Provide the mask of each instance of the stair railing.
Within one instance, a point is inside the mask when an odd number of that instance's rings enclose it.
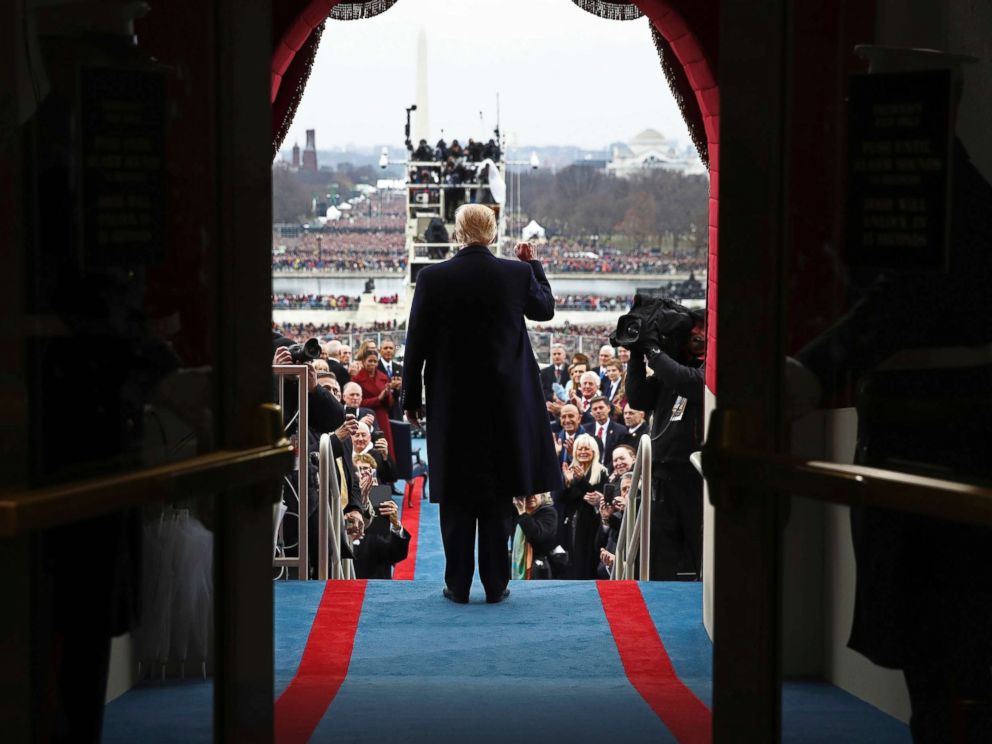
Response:
[[[652,482],[652,449],[650,437],[645,433],[640,439],[632,475],[632,481],[621,523],[611,578],[619,580],[631,579],[650,580],[650,539]]]
[[[340,494],[340,488],[330,435],[326,433],[321,436],[319,447],[318,514],[319,525],[318,578],[322,580],[348,578],[342,560],[341,550],[343,515]]]
[[[298,465],[297,491],[298,503],[298,553],[296,557],[278,556],[273,559],[273,566],[278,567],[296,567],[298,579],[305,580],[309,579],[308,562],[308,481],[309,469],[306,465],[309,461],[308,440],[308,366],[295,365],[273,365],[272,370],[278,379],[278,402],[281,410],[285,412],[285,378],[290,377],[296,378],[298,401],[297,415]]]

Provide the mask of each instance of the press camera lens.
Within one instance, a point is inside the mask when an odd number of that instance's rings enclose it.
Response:
[[[287,348],[290,353],[294,364],[301,364],[316,359],[320,358],[321,349],[319,341],[315,338],[310,338],[303,344],[295,344]]]

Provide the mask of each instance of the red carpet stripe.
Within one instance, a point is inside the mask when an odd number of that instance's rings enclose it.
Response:
[[[298,670],[293,680],[275,703],[275,741],[279,744],[294,744],[307,742],[336,695],[348,671],[358,624],[365,595],[366,581],[362,580],[328,581],[310,632]]]
[[[673,735],[683,744],[711,742],[711,712],[678,677],[655,627],[638,586],[634,581],[597,581],[597,588],[628,679]]]
[[[411,536],[407,558],[394,566],[393,575],[393,580],[413,580],[415,576],[416,561],[418,542],[419,526],[424,480],[421,476],[413,480],[410,486],[412,494],[408,497],[413,506],[404,506],[401,516],[401,521],[404,528]]]

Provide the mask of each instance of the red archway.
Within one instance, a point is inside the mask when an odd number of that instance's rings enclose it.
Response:
[[[719,134],[720,101],[717,77],[718,7],[716,0],[636,0],[635,4],[649,20],[666,45],[662,52],[672,51],[680,69],[670,80],[674,94],[680,98],[694,141],[705,145],[705,152],[700,153],[708,163],[710,177],[708,283],[707,291],[708,337],[706,380],[711,391],[715,391],[717,341],[716,337],[718,258]],[[319,41],[321,30],[330,10],[342,0],[287,0],[273,5],[273,46],[270,97],[272,103],[274,148],[280,141],[302,94]]]

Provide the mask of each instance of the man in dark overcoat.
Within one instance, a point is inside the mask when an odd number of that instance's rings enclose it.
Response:
[[[508,541],[515,520],[512,499],[563,488],[537,367],[524,320],[551,320],[555,306],[552,290],[530,244],[517,245],[517,261],[496,258],[487,247],[497,236],[494,212],[484,205],[466,204],[456,214],[456,240],[464,245],[451,260],[424,268],[418,276],[408,325],[402,399],[408,420],[417,428],[423,381],[429,421],[427,439],[431,495],[440,505],[440,522],[446,560],[444,596],[456,602],[467,603],[474,570],[474,546],[478,529],[479,572],[488,602],[499,602],[506,596],[510,572]],[[486,420],[476,423],[465,413],[479,406],[480,392]]]

